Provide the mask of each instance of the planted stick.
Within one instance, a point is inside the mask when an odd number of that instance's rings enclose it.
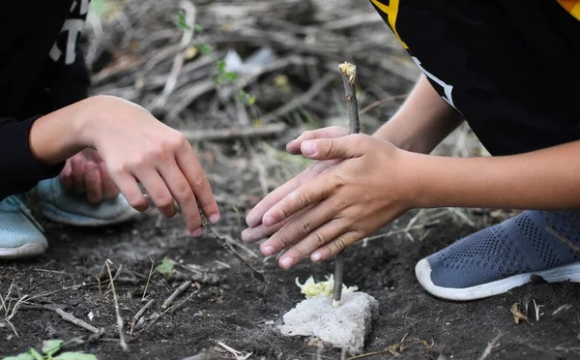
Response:
[[[256,269],[245,259],[230,245],[225,237],[214,230],[207,218],[204,212],[198,202],[198,209],[201,217],[203,230],[207,232],[211,236],[217,240],[223,248],[236,258],[251,271],[253,277],[258,280],[262,282],[266,282],[264,275],[260,271]]]
[[[355,86],[356,74],[356,66],[347,62],[339,65],[339,66],[344,86],[347,109],[347,113],[349,118],[349,134],[356,134],[360,132],[359,112]],[[335,262],[334,277],[333,300],[333,306],[337,307],[341,299],[342,288],[343,284],[344,264],[344,257],[343,250],[336,255]]]

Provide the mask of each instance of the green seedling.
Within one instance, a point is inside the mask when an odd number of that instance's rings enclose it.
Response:
[[[176,27],[181,30],[184,31],[188,31],[195,30],[190,26],[188,25],[185,16],[185,12],[184,10],[180,10],[178,14],[178,19],[176,23]]]
[[[164,276],[168,276],[173,270],[175,265],[174,261],[167,257],[164,257],[160,264],[156,267],[156,270]]]
[[[95,355],[78,352],[60,352],[65,344],[64,340],[48,340],[43,342],[41,350],[42,354],[33,348],[31,348],[28,352],[13,356],[3,358],[3,360],[99,360]]]
[[[217,74],[212,78],[216,86],[229,85],[235,87],[236,91],[234,97],[240,101],[247,106],[252,106],[256,103],[256,98],[257,97],[253,96],[237,86],[237,84],[239,77],[239,73],[232,71],[226,71],[226,65],[225,61],[217,61],[216,66]]]

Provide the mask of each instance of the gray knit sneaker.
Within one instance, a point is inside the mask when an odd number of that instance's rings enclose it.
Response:
[[[426,291],[438,297],[450,300],[473,300],[500,294],[531,281],[531,275],[538,275],[548,282],[560,282],[565,281],[580,282],[580,211],[527,211],[500,224],[487,228],[460,240],[444,249],[418,262],[415,269],[417,278]]]

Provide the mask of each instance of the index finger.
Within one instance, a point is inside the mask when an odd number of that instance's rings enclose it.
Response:
[[[296,155],[302,153],[300,148],[303,141],[324,138],[336,138],[349,135],[349,130],[338,126],[332,126],[325,128],[303,132],[299,137],[294,140],[289,142],[286,147],[287,151],[292,154]]]
[[[306,184],[293,191],[264,214],[263,223],[266,226],[271,226],[285,220],[300,211],[327,198],[338,188],[344,186],[344,180],[336,174],[327,174],[319,177],[318,177]]]
[[[177,159],[177,163],[191,187],[197,200],[204,212],[207,216],[209,221],[214,224],[218,222],[220,218],[219,210],[209,182],[205,175],[203,170],[189,143],[184,139],[187,143],[178,154]]]
[[[275,205],[300,186],[314,178],[322,172],[340,161],[321,161],[317,162],[309,168],[303,171],[293,178],[270,193],[256,205],[246,216],[246,222],[248,226],[252,228],[260,225],[265,214],[267,212]]]

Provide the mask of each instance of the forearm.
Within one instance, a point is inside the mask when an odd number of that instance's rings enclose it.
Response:
[[[30,149],[33,155],[39,162],[48,166],[62,162],[74,155],[88,146],[83,135],[86,131],[86,127],[91,124],[88,120],[95,109],[94,103],[100,101],[96,98],[90,98],[55,111],[36,120],[30,131],[30,139],[29,143]]]
[[[419,185],[415,199],[419,207],[481,207],[523,209],[555,209],[580,208],[580,164],[578,160],[580,153],[580,141],[524,154],[500,157],[470,158],[449,158],[412,154],[408,155],[414,158],[415,180]]]
[[[388,141],[405,150],[420,153],[429,153],[452,131],[463,121],[460,117],[436,92],[426,78],[422,76],[407,99],[394,116],[372,136]]]

